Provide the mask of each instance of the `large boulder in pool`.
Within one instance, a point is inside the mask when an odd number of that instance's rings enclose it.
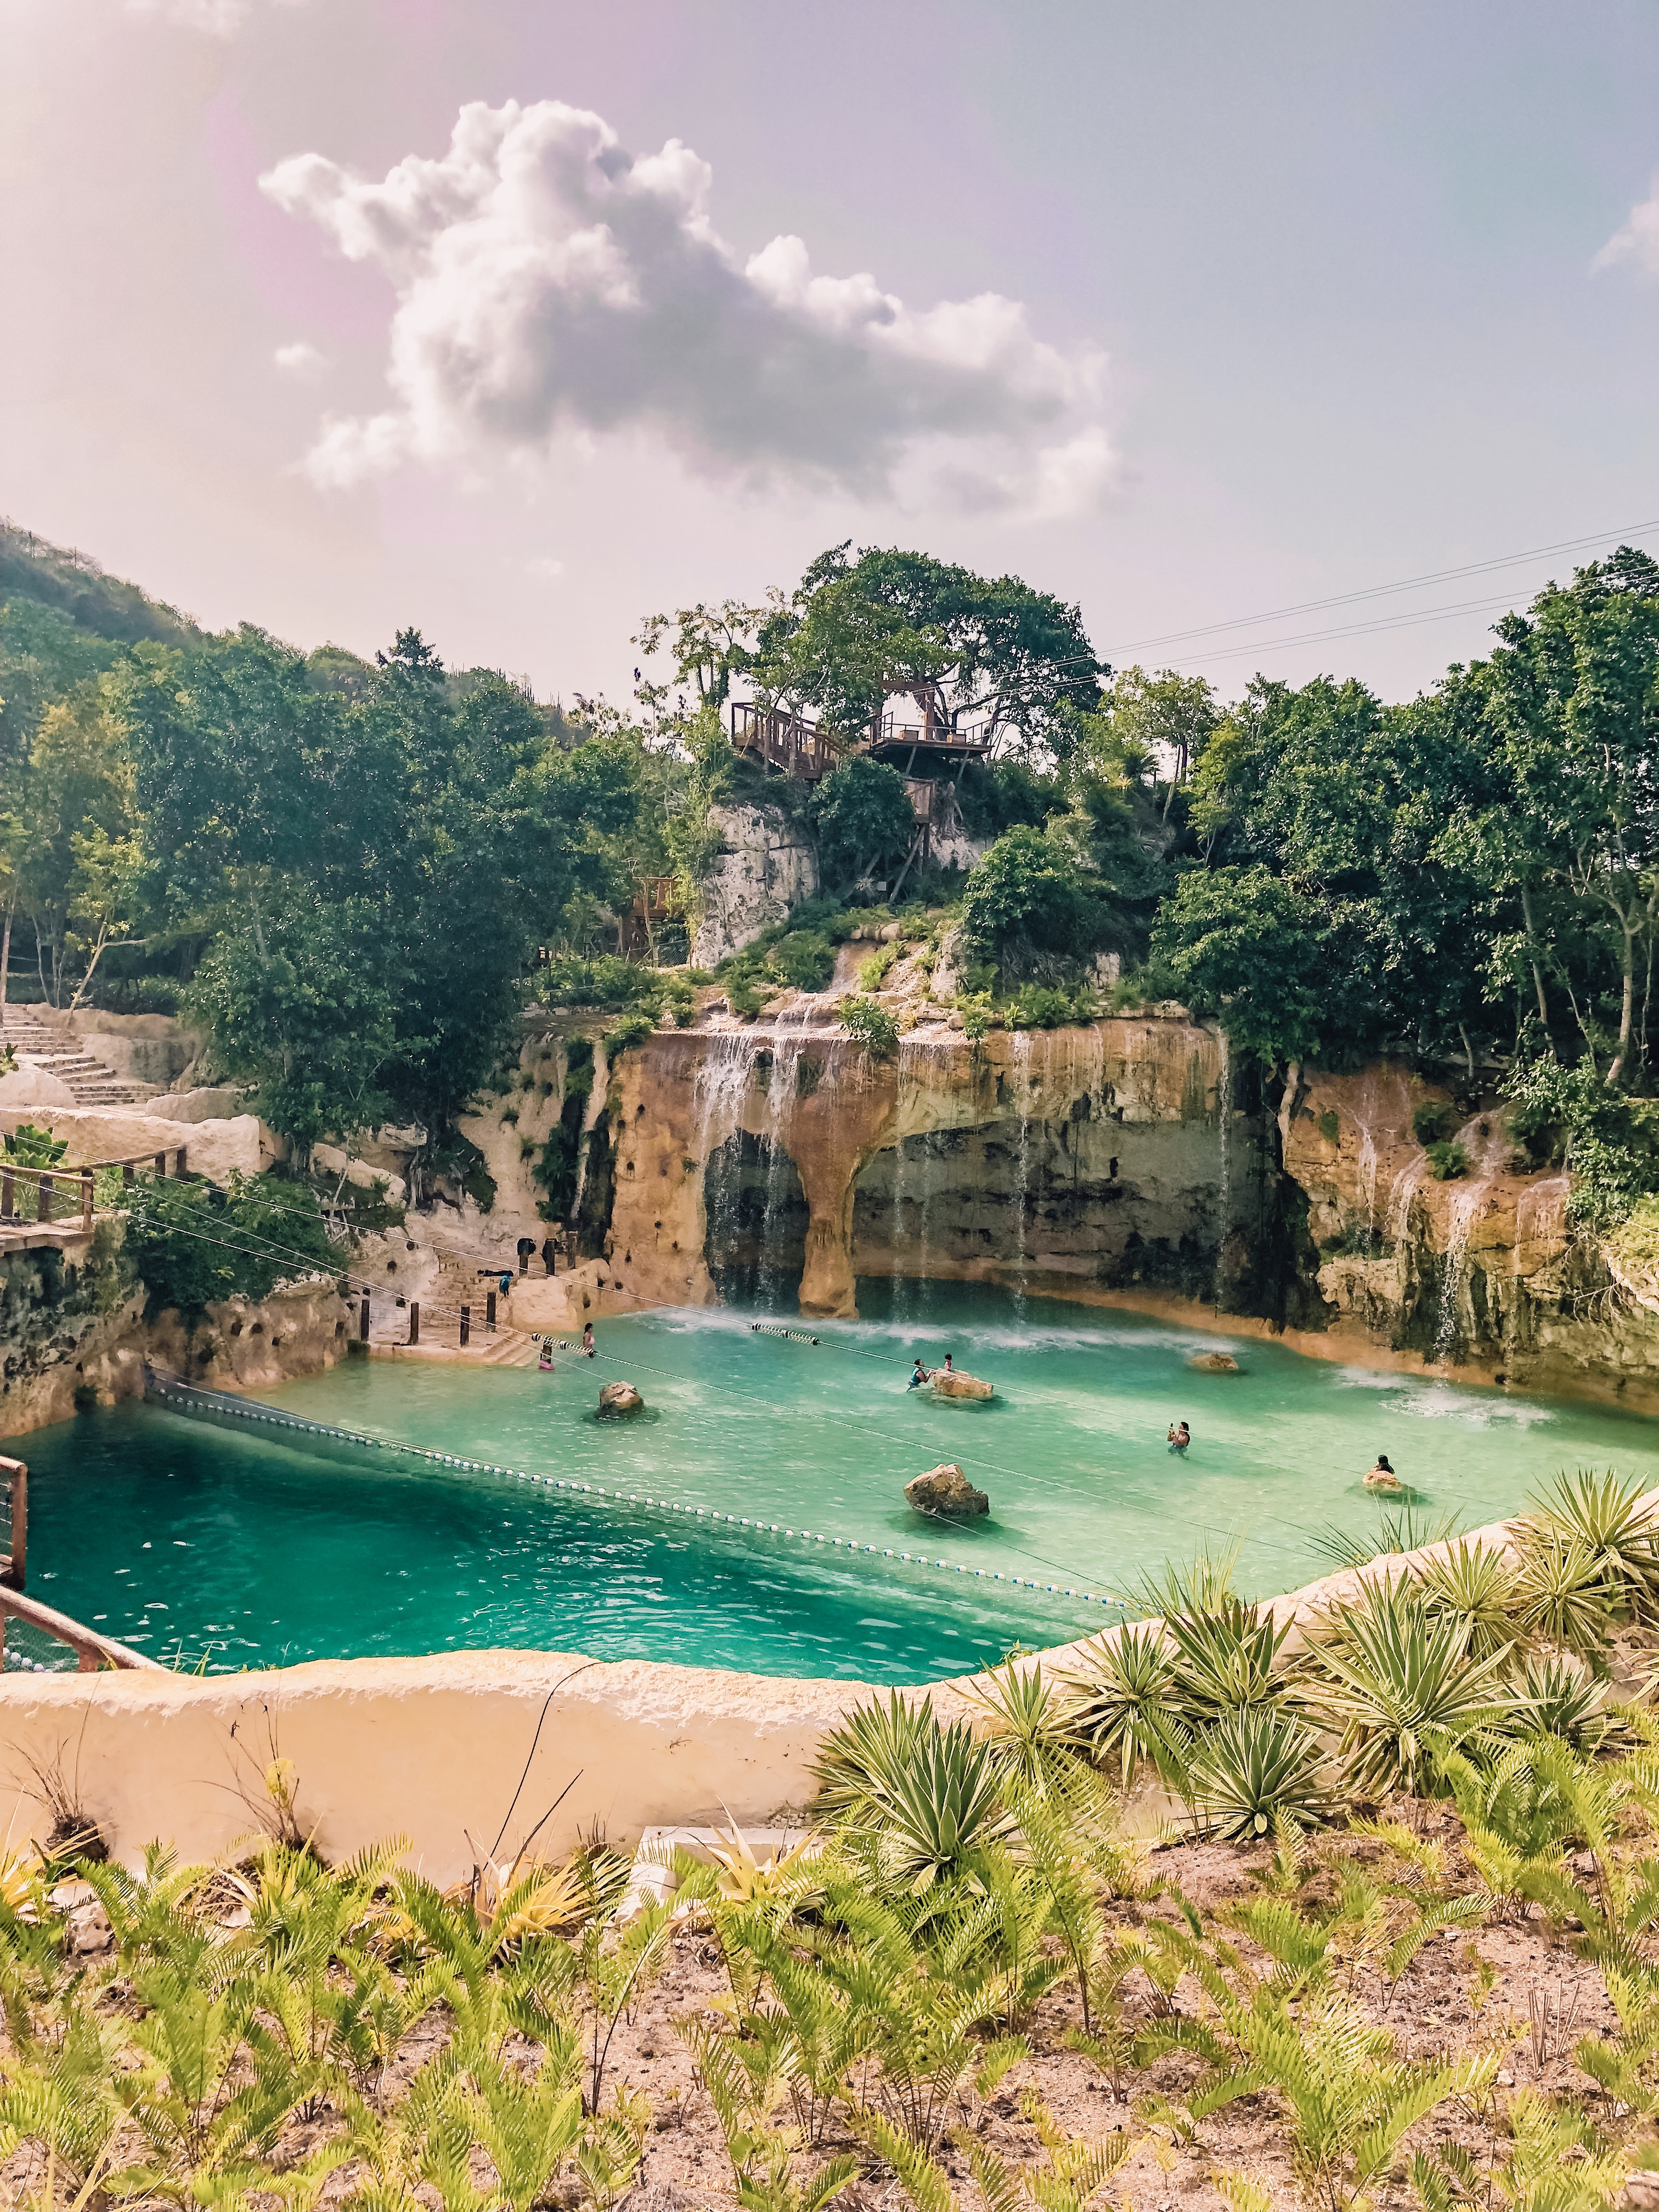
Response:
[[[625,1381],[613,1381],[603,1385],[599,1395],[598,1412],[600,1418],[623,1417],[634,1414],[643,1409],[645,1401],[635,1386]]]
[[[969,1519],[989,1513],[989,1498],[967,1479],[959,1465],[947,1462],[915,1478],[905,1486],[905,1498],[913,1509],[930,1517]]]
[[[933,1371],[932,1380],[933,1392],[939,1397],[963,1400],[990,1400],[994,1395],[994,1387],[990,1382],[963,1372],[939,1369]]]
[[[1231,1353],[1220,1351],[1212,1351],[1197,1354],[1187,1361],[1188,1367],[1196,1371],[1210,1373],[1238,1373],[1242,1371],[1237,1360]]]

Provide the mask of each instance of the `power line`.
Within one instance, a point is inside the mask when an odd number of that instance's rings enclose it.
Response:
[[[1389,584],[1322,599],[1130,641],[1117,650],[1130,651],[1203,636],[1260,622],[1273,621],[1389,595],[1522,563],[1554,554],[1612,542],[1659,527],[1659,518],[1638,525],[1555,543],[1506,556],[1422,574]]]

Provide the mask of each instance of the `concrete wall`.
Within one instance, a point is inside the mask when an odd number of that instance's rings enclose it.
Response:
[[[78,1771],[82,1806],[121,1860],[134,1863],[150,1838],[172,1839],[190,1859],[221,1853],[258,1826],[265,1766],[276,1755],[294,1762],[300,1819],[331,1859],[396,1834],[435,1880],[459,1879],[493,1844],[523,1780],[504,1846],[520,1841],[575,1778],[537,1846],[556,1856],[599,1823],[615,1842],[632,1844],[645,1827],[718,1823],[769,1826],[798,1814],[814,1793],[809,1767],[822,1737],[854,1705],[878,1693],[859,1683],[775,1678],[553,1653],[469,1652],[307,1663],[286,1670],[208,1678],[147,1673],[0,1677],[0,1773],[14,1838],[40,1828],[37,1774]],[[1298,1626],[1364,1583],[1445,1553],[1444,1544],[1325,1577],[1273,1601],[1274,1614]],[[966,1681],[932,1686],[934,1707],[947,1717],[970,1710]],[[1463,1539],[1505,1544],[1514,1524],[1501,1522]],[[1077,1657],[1081,1644],[1041,1655],[1048,1671]]]

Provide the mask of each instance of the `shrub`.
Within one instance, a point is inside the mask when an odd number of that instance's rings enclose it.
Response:
[[[990,993],[987,991],[958,993],[956,1001],[957,1008],[961,1013],[964,1035],[971,1044],[981,1042],[988,1032],[992,1022],[992,1005]]]
[[[630,1048],[640,1043],[654,1032],[656,1022],[653,1013],[645,1007],[636,1007],[623,1013],[606,1031],[604,1041],[608,1057],[612,1060]]]
[[[842,1000],[841,1012],[842,1030],[862,1043],[874,1058],[884,1059],[890,1055],[898,1044],[899,1030],[894,1018],[872,997],[853,996]]]
[[[770,966],[782,982],[799,990],[815,992],[825,988],[834,973],[836,949],[828,936],[816,929],[798,928],[785,935],[772,947],[769,957]]]
[[[1452,1106],[1445,1101],[1422,1101],[1413,1110],[1412,1119],[1413,1134],[1418,1143],[1426,1148],[1449,1139],[1457,1126],[1457,1117]]]
[[[128,1195],[125,1249],[151,1296],[153,1310],[173,1306],[188,1316],[230,1297],[262,1300],[281,1282],[337,1268],[340,1257],[331,1246],[313,1191],[304,1183],[279,1182],[270,1176],[233,1177],[226,1192],[204,1181],[139,1176]]]
[[[1320,1134],[1326,1142],[1334,1145],[1339,1141],[1340,1123],[1339,1115],[1334,1109],[1328,1109],[1322,1111],[1317,1117],[1316,1125]]]
[[[52,1169],[64,1158],[68,1148],[66,1140],[55,1140],[50,1127],[43,1128],[24,1122],[9,1137],[0,1137],[0,1155],[22,1166],[42,1170]]]
[[[826,776],[811,794],[808,808],[817,831],[821,871],[826,882],[851,885],[871,876],[880,876],[902,861],[916,836],[917,823],[902,776],[894,768],[857,755]]]
[[[857,979],[860,990],[866,993],[879,991],[887,975],[902,957],[902,946],[895,943],[883,945],[859,964]]]
[[[1453,1140],[1432,1142],[1425,1148],[1427,1159],[1431,1174],[1440,1182],[1460,1179],[1468,1174],[1469,1164],[1468,1153],[1461,1143]]]
[[[732,1012],[745,1018],[752,1018],[758,1014],[770,993],[745,976],[740,975],[727,981],[727,1000]]]
[[[1030,826],[1014,827],[996,841],[969,878],[963,909],[963,940],[974,950],[1000,957],[1018,947],[1079,955],[1094,948],[1103,920],[1095,889],[1075,859],[1064,848]]]
[[[613,954],[586,956],[564,955],[549,961],[540,977],[540,988],[549,1005],[622,1009],[655,995],[657,987],[654,974]]]
[[[1063,986],[1047,987],[1033,983],[1020,987],[1009,1004],[1006,1017],[1009,1028],[1051,1030],[1060,1026],[1091,1023],[1098,1018],[1098,1001],[1093,991],[1085,986],[1070,989]]]

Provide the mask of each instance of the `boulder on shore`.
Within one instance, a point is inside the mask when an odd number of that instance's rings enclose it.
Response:
[[[905,1486],[905,1498],[913,1509],[927,1516],[965,1519],[989,1513],[989,1497],[967,1480],[959,1464],[945,1462],[910,1480]]]
[[[1188,1359],[1187,1365],[1195,1371],[1214,1373],[1238,1373],[1242,1371],[1237,1358],[1230,1352],[1216,1351],[1200,1353]]]
[[[627,1381],[614,1381],[603,1385],[599,1395],[598,1411],[600,1417],[624,1416],[635,1413],[643,1409],[645,1401],[636,1388]]]
[[[994,1395],[994,1387],[990,1382],[957,1370],[934,1370],[931,1380],[935,1395],[947,1398],[975,1400],[990,1400]]]

